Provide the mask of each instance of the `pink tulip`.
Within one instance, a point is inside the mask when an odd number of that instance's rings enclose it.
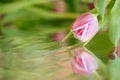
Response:
[[[65,36],[65,33],[63,32],[56,32],[52,34],[51,33],[50,38],[53,40],[51,41],[56,41],[60,42]]]
[[[88,6],[89,10],[93,9],[94,7],[94,3],[88,3]]]
[[[94,57],[87,53],[82,51],[75,51],[74,53],[75,55],[71,60],[72,67],[74,72],[81,75],[87,75],[91,74],[97,69],[98,65]]]
[[[58,1],[53,1],[53,6],[55,7],[51,10],[58,13],[62,13],[65,12],[65,6],[66,8],[64,1],[60,0],[56,0]]]
[[[74,21],[73,25],[72,23],[71,32],[75,35],[73,36],[82,42],[85,42],[95,35],[95,34],[97,31],[98,26],[98,22],[96,16],[94,14],[90,13],[85,13],[81,15]]]

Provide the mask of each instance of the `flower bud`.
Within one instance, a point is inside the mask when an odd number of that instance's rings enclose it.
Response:
[[[63,32],[56,32],[52,34],[50,34],[50,39],[51,37],[52,41],[56,41],[60,42],[65,36],[65,33]]]
[[[76,54],[71,60],[72,67],[74,72],[81,75],[87,75],[91,74],[97,69],[98,65],[94,57],[87,53],[82,51],[75,51],[74,55],[75,54]]]
[[[88,6],[89,10],[93,9],[94,7],[94,3],[88,3]]]
[[[73,25],[72,23],[71,32],[73,33],[74,37],[81,41],[81,42],[85,42],[95,35],[95,34],[97,31],[98,26],[98,22],[96,16],[94,14],[90,13],[85,13],[81,15],[74,21]]]
[[[65,12],[65,8],[66,8],[64,1],[60,0],[56,0],[58,1],[53,1],[53,6],[55,7],[51,10],[58,13],[62,13]]]

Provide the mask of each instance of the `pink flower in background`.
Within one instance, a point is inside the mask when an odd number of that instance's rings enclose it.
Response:
[[[56,32],[52,34],[51,33],[50,37],[52,40],[53,41],[60,41],[65,37],[65,33],[63,32]]]
[[[88,3],[88,6],[89,10],[93,9],[94,7],[94,3]]]
[[[117,46],[116,54],[120,57],[120,46]]]
[[[58,42],[60,47],[65,46],[68,44],[65,42],[61,42],[64,38],[66,34],[64,33],[66,32],[61,32],[63,31],[59,32],[55,32],[49,35],[50,39],[53,41]]]
[[[75,50],[77,51],[74,51],[74,55],[75,54],[73,58],[71,60],[72,67],[74,72],[81,75],[88,75],[92,73],[97,69],[98,65],[94,57],[87,53],[79,50]]]
[[[81,15],[73,22],[71,29],[72,34],[73,32],[74,37],[81,41],[81,42],[85,42],[95,35],[95,34],[97,31],[98,25],[98,21],[95,15],[91,13],[85,13]]]
[[[55,1],[53,2],[54,8],[51,10],[55,12],[61,13],[65,11],[65,5],[64,1],[60,0]]]
[[[120,56],[120,40],[119,38],[118,44],[116,48],[116,52],[115,52],[119,58]]]

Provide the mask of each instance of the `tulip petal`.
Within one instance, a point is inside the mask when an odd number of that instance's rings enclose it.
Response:
[[[85,35],[87,31],[88,27],[88,23],[84,25],[85,27],[81,37],[81,40],[84,41],[84,37],[87,37]]]
[[[74,69],[78,72],[80,72],[85,71],[83,70],[85,69],[80,66],[79,65],[73,58],[71,61],[73,69]]]
[[[81,54],[81,57],[85,70],[88,71],[86,62],[85,61],[84,55],[83,57]]]
[[[91,20],[91,24],[90,22],[88,26],[90,27],[88,27],[84,36],[85,36],[83,42],[87,41],[89,39],[97,32],[98,24],[97,20],[93,20],[92,22]]]
[[[71,29],[73,30],[77,28],[80,29],[77,27],[80,27],[85,26],[83,25],[91,21],[92,21],[93,17],[92,19],[93,15],[90,13],[86,13],[81,15],[74,21],[73,25],[72,23],[72,28]]]

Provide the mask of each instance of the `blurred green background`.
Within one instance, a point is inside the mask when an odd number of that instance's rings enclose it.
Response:
[[[0,80],[74,80],[73,74],[71,70],[71,68],[64,76],[60,77],[57,77],[61,74],[66,70],[64,70],[59,73],[60,70],[65,69],[69,69],[64,67],[69,66],[69,63],[70,62],[66,63],[69,59],[68,57],[63,54],[66,52],[57,52],[62,48],[73,45],[79,41],[77,40],[72,37],[71,37],[64,43],[60,42],[70,30],[70,27],[72,23],[80,14],[90,10],[93,8],[93,3],[92,5],[93,0],[0,0]],[[63,65],[59,65],[59,61],[60,63],[62,59],[62,61]],[[63,53],[61,54],[57,55],[59,54],[57,53]]]

